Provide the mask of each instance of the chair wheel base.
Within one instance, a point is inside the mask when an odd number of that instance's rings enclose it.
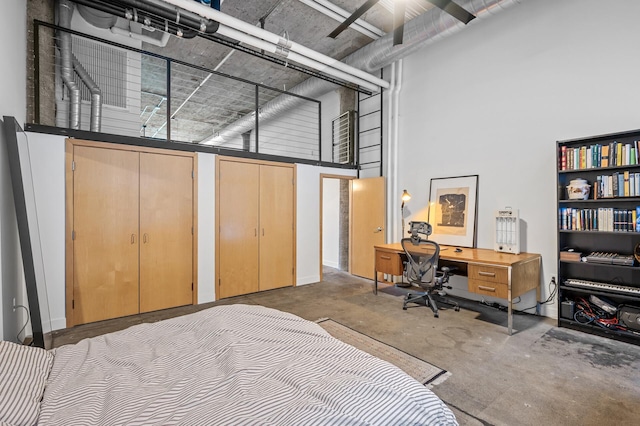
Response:
[[[460,308],[461,307],[458,306],[454,307],[454,310],[457,312],[461,311],[460,310]]]
[[[407,308],[406,306],[405,306],[403,306],[403,310],[405,310],[406,312]]]

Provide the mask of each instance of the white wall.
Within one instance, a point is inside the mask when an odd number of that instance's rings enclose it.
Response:
[[[320,174],[329,174],[347,176],[356,176],[356,170],[338,169],[326,167],[320,167],[298,164],[297,170],[297,285],[301,285],[318,282],[320,278],[320,182]]]
[[[543,298],[547,298],[549,281],[557,272],[556,254],[555,141],[640,128],[640,120],[634,102],[640,95],[638,80],[640,27],[635,20],[640,14],[640,2],[633,0],[617,0],[614,7],[605,7],[599,0],[529,0],[483,20],[474,21],[461,32],[423,49],[404,60],[404,81],[400,102],[400,130],[399,183],[414,195],[409,205],[412,219],[425,219],[430,178],[475,174],[479,177],[478,247],[492,247],[493,211],[506,205],[518,208],[525,225],[523,251],[542,253],[543,258]],[[535,298],[531,294],[516,306],[520,309],[535,305]],[[547,306],[544,314],[556,317],[556,305]]]
[[[46,295],[48,307],[42,307],[44,328],[56,330],[66,327],[65,303],[65,137],[34,133],[27,133],[28,155],[31,165],[38,225],[29,225],[40,233],[39,245],[42,249],[42,259],[45,288],[41,289],[40,296]],[[302,165],[297,165],[297,284],[306,284],[319,281],[320,272],[320,173],[339,175],[354,176],[357,171]],[[215,300],[215,154],[198,153],[198,178],[197,182],[198,202],[198,304]]]
[[[322,247],[323,265],[338,269],[340,268],[339,261],[339,247],[340,191],[340,180],[332,178],[325,178],[323,181],[322,224]]]
[[[215,186],[215,169],[216,157],[214,154],[202,153],[197,153],[198,169],[198,245],[198,303],[205,303],[215,300]]]
[[[14,341],[25,316],[21,313],[13,312],[12,304],[15,297],[18,303],[27,304],[22,275],[14,206],[9,175],[6,145],[3,133],[0,132],[0,201],[0,236],[2,243],[0,247],[1,296],[0,311],[0,339]],[[0,116],[14,116],[22,125],[26,118],[26,2],[22,0],[5,0],[3,4],[3,11],[0,16],[0,53],[2,64],[0,71]]]

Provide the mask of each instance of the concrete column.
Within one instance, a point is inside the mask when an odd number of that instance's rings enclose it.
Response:
[[[339,268],[343,271],[348,271],[349,267],[349,180],[345,179],[340,179],[340,192],[339,223]]]
[[[339,261],[340,269],[348,272],[349,264],[349,180],[343,179],[340,182],[340,212],[339,227],[340,231],[339,240]],[[339,114],[349,111],[355,111],[356,107],[356,92],[342,86],[338,91],[340,103]]]

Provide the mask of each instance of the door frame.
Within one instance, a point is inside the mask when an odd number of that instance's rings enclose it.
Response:
[[[193,215],[192,260],[193,287],[192,296],[192,304],[196,306],[198,299],[198,255],[197,251],[198,243],[198,204],[197,200],[198,188],[198,172],[197,153],[192,152],[119,144],[67,138],[65,142],[65,306],[66,328],[74,327],[73,312],[72,308],[74,297],[74,243],[72,237],[74,220],[73,185],[74,178],[72,167],[74,146],[84,146],[105,149],[152,153],[175,156],[190,157],[193,161],[192,209]]]
[[[351,181],[351,180],[358,179],[357,176],[320,173],[320,199],[319,208],[320,212],[319,217],[319,228],[320,232],[319,239],[319,247],[320,245],[319,254],[319,275],[320,281],[323,281],[323,216],[324,210],[323,201],[324,179],[335,179]],[[351,214],[351,207],[349,207],[349,221],[351,222],[352,219]],[[349,255],[349,274],[350,272],[350,253]],[[349,242],[349,254],[351,249]],[[350,199],[351,197],[351,188],[350,190]]]

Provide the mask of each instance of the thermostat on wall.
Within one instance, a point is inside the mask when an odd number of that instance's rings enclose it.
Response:
[[[516,254],[520,254],[520,227],[518,210],[514,210],[509,207],[504,208],[506,209],[495,211],[494,249],[498,252],[503,252]]]

